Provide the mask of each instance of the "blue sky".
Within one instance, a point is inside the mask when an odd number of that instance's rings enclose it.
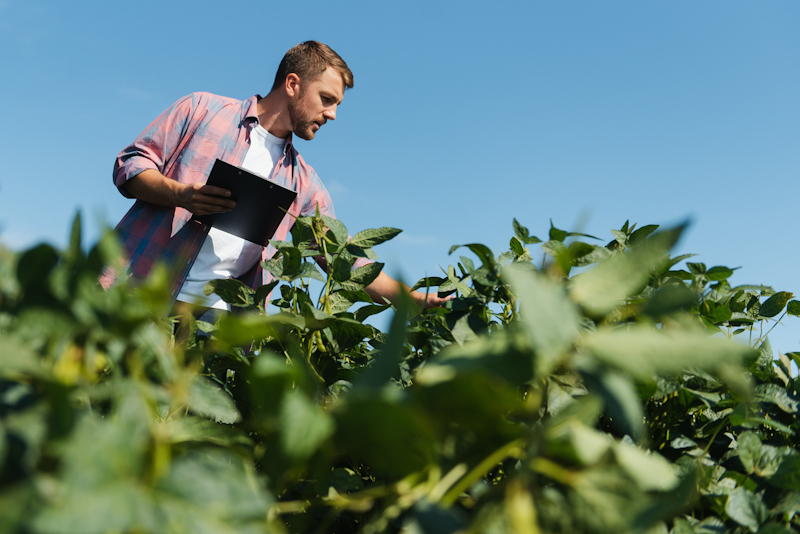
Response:
[[[82,211],[91,241],[103,223],[114,225],[131,205],[111,185],[114,156],[171,103],[194,90],[241,98],[267,93],[283,52],[301,40],[316,39],[331,45],[349,63],[356,79],[337,115],[311,142],[298,141],[298,148],[330,188],[339,216],[351,231],[390,225],[405,230],[395,241],[377,247],[391,274],[413,281],[450,263],[449,245],[482,241],[499,254],[507,247],[514,217],[544,239],[551,217],[557,226],[607,238],[628,219],[641,225],[693,221],[677,252],[692,252],[705,264],[738,267],[733,283],[762,283],[800,294],[798,221],[800,158],[800,4],[795,1],[556,2],[552,1],[500,2],[307,2],[292,4],[248,1],[136,2],[0,0],[0,99],[3,103],[0,141],[0,241],[17,250],[45,240],[62,246],[75,211]],[[800,351],[800,318],[777,327],[771,336],[774,349]]]

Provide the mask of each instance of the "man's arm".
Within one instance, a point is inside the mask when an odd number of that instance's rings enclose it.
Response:
[[[181,207],[196,215],[203,215],[212,213],[229,211],[235,207],[235,202],[223,197],[230,197],[230,192],[225,189],[200,183],[185,184],[166,177],[156,170],[152,169],[146,169],[126,182],[121,186],[132,196],[143,201],[170,207]]]
[[[419,291],[410,291],[409,286],[400,283],[381,271],[377,278],[369,285],[364,289],[376,303],[384,303],[384,298],[395,304],[400,295],[400,289],[401,285],[410,296],[415,303],[421,308],[428,308],[440,306],[453,297],[440,298],[435,290],[427,294]]]

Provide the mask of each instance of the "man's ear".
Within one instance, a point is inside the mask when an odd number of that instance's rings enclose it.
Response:
[[[291,73],[287,75],[285,82],[285,89],[288,96],[292,98],[300,94],[300,85],[301,81],[298,75],[294,73]]]

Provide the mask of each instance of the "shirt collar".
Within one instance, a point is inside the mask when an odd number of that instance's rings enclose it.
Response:
[[[252,119],[249,123],[258,123],[257,104],[262,97],[257,94],[243,102],[243,108],[246,108],[243,124],[247,122],[249,118]],[[291,131],[286,139],[284,147],[284,154],[287,154],[292,148],[292,134]]]

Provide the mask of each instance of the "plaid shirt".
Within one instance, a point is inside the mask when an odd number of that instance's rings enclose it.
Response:
[[[118,155],[114,169],[114,183],[124,196],[132,198],[121,186],[146,169],[156,169],[164,175],[183,183],[205,182],[217,158],[234,165],[241,165],[250,144],[250,131],[257,122],[257,96],[241,101],[205,93],[194,93],[177,101],[151,124],[136,140]],[[211,227],[191,219],[192,214],[183,208],[169,208],[138,200],[116,227],[129,258],[128,267],[132,277],[141,279],[147,276],[158,261],[175,267],[176,276],[173,287],[173,298],[179,291]],[[295,216],[312,215],[319,204],[320,212],[335,217],[330,196],[314,170],[305,162],[293,147],[290,136],[287,140],[283,154],[272,173],[271,180],[298,193],[288,212]],[[271,281],[274,277],[257,262],[240,280],[254,289]],[[275,240],[285,240],[295,219],[287,214],[274,235]],[[100,280],[106,288],[113,282],[116,274],[108,270]],[[261,262],[271,258],[276,251],[271,245],[262,250]]]

